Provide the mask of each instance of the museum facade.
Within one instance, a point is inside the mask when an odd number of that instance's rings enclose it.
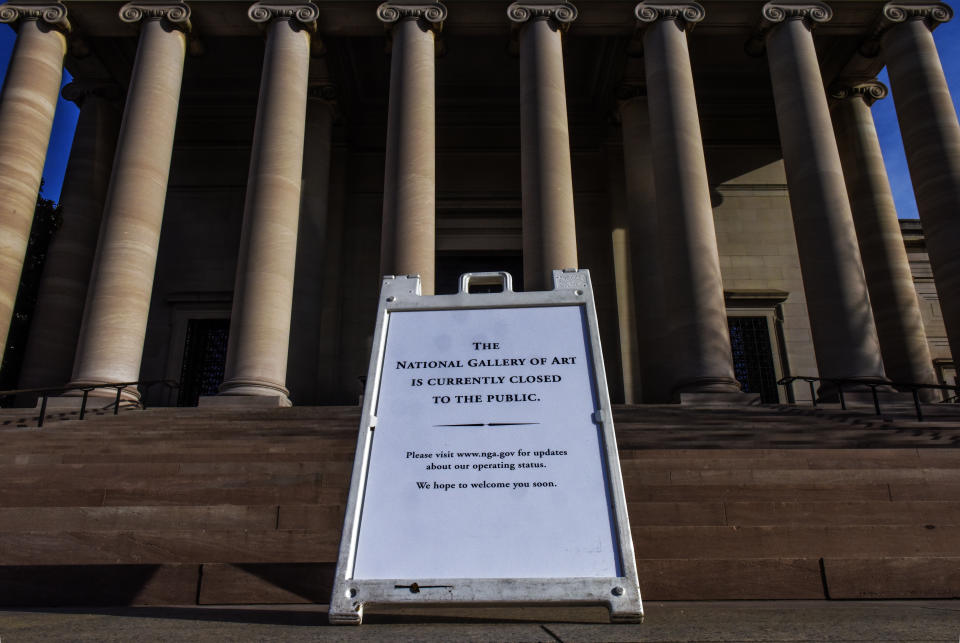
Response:
[[[420,274],[423,295],[453,293],[463,272],[507,270],[519,291],[549,289],[553,269],[590,269],[612,397],[619,402],[674,402],[686,394],[758,393],[765,403],[810,398],[805,384],[782,388],[775,381],[787,374],[909,383],[954,383],[952,355],[960,346],[960,133],[931,32],[953,15],[945,3],[838,0],[828,3],[742,0],[695,2],[510,2],[482,0],[423,3],[338,0],[306,2],[12,1],[0,6],[0,18],[19,33],[0,102],[0,323],[4,338],[13,309],[64,67],[75,79],[62,92],[81,109],[62,194],[63,222],[49,249],[20,379],[20,388],[168,379],[180,381],[179,391],[149,390],[148,402],[187,405],[216,394],[215,403],[301,405],[354,402],[367,367],[381,275]],[[920,211],[920,224],[898,221],[869,109],[889,92],[875,77],[886,64]]]

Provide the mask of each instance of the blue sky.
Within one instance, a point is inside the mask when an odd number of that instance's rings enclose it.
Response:
[[[896,118],[892,99],[888,98],[874,103],[873,112],[887,169],[900,218],[917,218],[917,210]],[[59,102],[44,171],[45,186],[43,195],[47,198],[58,200],[78,112],[77,107],[61,98]],[[950,86],[955,109],[960,110],[960,15],[951,21],[938,27],[934,33],[944,70]],[[0,83],[5,76],[7,65],[13,50],[15,32],[7,25],[0,25]],[[885,70],[879,77],[883,82],[888,83]],[[64,83],[70,82],[69,74],[65,74]]]

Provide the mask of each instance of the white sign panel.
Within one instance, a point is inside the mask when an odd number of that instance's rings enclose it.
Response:
[[[378,422],[372,440],[352,578],[359,579],[412,578],[515,578],[620,577],[616,532],[607,482],[601,429],[593,415],[598,408],[584,305],[544,307],[405,311],[389,313],[377,409]]]
[[[458,295],[421,296],[418,276],[384,276],[351,484],[329,613],[331,623],[360,624],[367,605],[494,604],[605,605],[612,621],[639,622],[643,616],[634,554],[605,378],[589,272],[585,270],[553,271],[553,291],[513,293],[508,273],[463,274]],[[502,293],[470,293],[470,287],[502,284]]]

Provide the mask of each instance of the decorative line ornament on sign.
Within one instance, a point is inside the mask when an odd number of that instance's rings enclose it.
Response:
[[[319,8],[311,2],[301,3],[266,2],[255,2],[248,10],[248,16],[254,23],[266,23],[278,18],[286,18],[293,19],[312,31],[316,29],[316,22],[319,16]]]
[[[127,2],[120,10],[119,16],[122,21],[128,23],[135,23],[145,19],[161,19],[173,26],[186,31],[191,31],[190,17],[191,13],[190,7],[183,2],[157,3],[142,1]]]
[[[50,26],[67,34],[72,28],[67,17],[67,8],[60,2],[42,4],[19,2],[8,2],[0,7],[0,22],[14,24],[22,20],[36,20],[45,22]]]

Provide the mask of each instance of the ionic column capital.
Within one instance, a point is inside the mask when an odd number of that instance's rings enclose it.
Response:
[[[898,2],[890,2],[885,4],[870,36],[863,43],[860,48],[860,53],[867,57],[874,57],[880,52],[882,39],[886,33],[899,24],[914,20],[922,20],[928,29],[932,31],[940,24],[947,22],[952,19],[954,12],[947,4],[940,2],[921,4],[913,4]]]
[[[896,24],[915,19],[922,19],[932,28],[937,24],[947,22],[952,19],[954,12],[947,4],[940,2],[924,4],[912,4],[896,2],[892,2],[885,4],[882,13],[882,21],[886,23],[888,28]]]
[[[565,30],[569,29],[570,24],[575,21],[578,16],[578,10],[572,3],[566,0],[558,2],[549,1],[545,2],[514,2],[507,8],[507,16],[511,22],[520,25],[536,18],[545,17],[560,29]]]
[[[645,0],[636,5],[634,12],[635,17],[640,23],[647,25],[663,19],[675,20],[685,30],[689,30],[697,23],[703,20],[705,16],[705,11],[702,5],[696,2],[661,2],[654,0]]]
[[[67,8],[60,2],[50,2],[44,3],[16,1],[12,0],[0,6],[0,22],[10,24],[15,27],[18,22],[25,20],[33,20],[44,23],[47,27],[66,33],[70,32],[71,26],[67,17]]]
[[[190,32],[191,28],[190,18],[191,10],[189,6],[181,0],[167,1],[136,0],[123,4],[118,15],[122,21],[128,23],[136,23],[146,19],[160,19],[170,26],[185,32]]]
[[[61,94],[64,99],[75,103],[78,107],[82,105],[88,96],[96,96],[109,101],[120,101],[123,95],[123,92],[120,86],[110,81],[93,81],[75,80],[62,87]]]
[[[427,25],[436,32],[440,32],[448,14],[446,6],[439,2],[421,3],[409,3],[388,1],[380,4],[377,9],[377,18],[389,27],[405,18],[413,18]]]
[[[771,26],[792,19],[801,19],[809,26],[829,22],[833,16],[833,10],[826,4],[818,1],[808,2],[779,2],[775,0],[765,4],[761,11],[763,21]]]
[[[860,98],[869,106],[878,100],[885,98],[888,94],[888,90],[887,86],[878,80],[873,79],[865,81],[847,81],[841,80],[831,85],[829,89],[829,95],[835,99],[842,100]]]
[[[766,51],[766,36],[776,25],[791,20],[801,20],[809,29],[818,24],[823,24],[830,21],[833,16],[833,11],[827,4],[818,1],[782,2],[774,0],[766,3],[761,10],[762,20],[755,33],[745,45],[745,50],[749,55],[760,56]]]
[[[259,0],[248,8],[248,17],[254,22],[260,24],[267,24],[276,19],[284,19],[298,23],[304,28],[312,32],[316,32],[316,21],[319,16],[319,8],[312,2],[272,2]]]

